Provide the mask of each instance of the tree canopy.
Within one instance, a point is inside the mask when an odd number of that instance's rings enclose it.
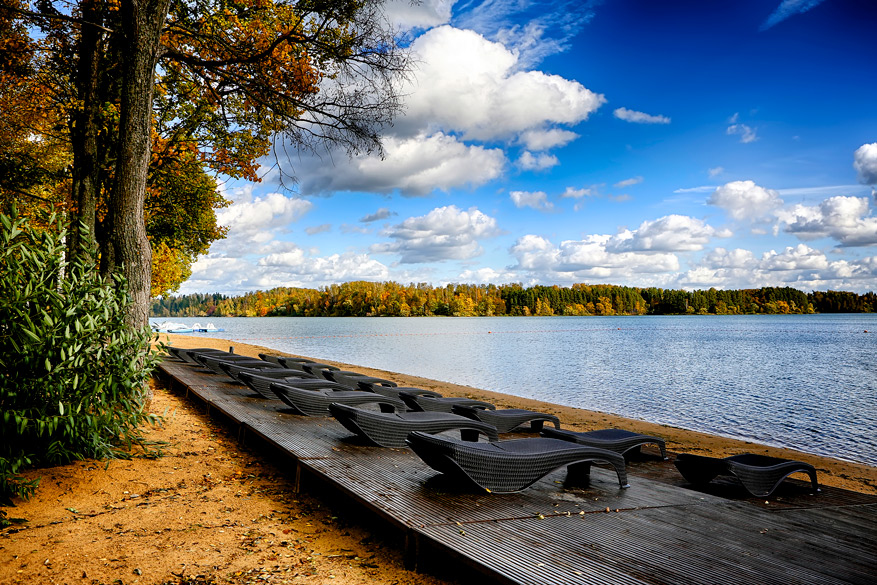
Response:
[[[452,284],[436,287],[424,283],[403,285],[395,282],[371,282],[357,281],[313,289],[303,288],[278,288],[267,291],[257,291],[234,297],[218,294],[198,294],[174,296],[154,301],[150,313],[157,317],[194,316],[534,316],[587,316],[689,314],[787,314],[845,312],[877,312],[877,293],[858,294],[838,291],[816,291],[809,294],[791,287],[736,290],[683,290],[629,287],[603,284],[575,284],[569,287],[547,286]]]
[[[147,0],[143,2],[108,0],[48,1],[0,0],[0,198],[6,206],[17,200],[20,207],[61,209],[92,233],[105,275],[121,265],[135,298],[136,322],[144,323],[148,297],[174,290],[188,276],[191,263],[225,232],[216,223],[215,211],[227,204],[217,185],[228,178],[258,181],[264,160],[278,161],[291,150],[314,149],[327,144],[342,145],[351,153],[381,150],[381,131],[400,110],[397,79],[408,71],[407,56],[383,18],[379,0]],[[75,255],[82,244],[74,236],[70,252]],[[285,178],[293,178],[284,164]]]

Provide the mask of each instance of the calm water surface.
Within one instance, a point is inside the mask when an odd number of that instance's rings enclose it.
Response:
[[[291,353],[404,373],[633,418],[877,465],[877,315],[718,316],[466,318],[223,318],[210,320],[225,332],[204,335],[260,345]],[[206,324],[206,318],[173,319],[175,322]]]

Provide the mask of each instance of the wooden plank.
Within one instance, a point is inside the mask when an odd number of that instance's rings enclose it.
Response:
[[[521,582],[529,582],[524,577],[535,576],[534,582],[587,582],[582,575],[596,576],[596,582],[622,582],[614,572],[645,582],[684,584],[719,583],[783,584],[796,583],[873,583],[873,557],[867,569],[819,552],[821,540],[811,532],[789,531],[771,515],[752,519],[749,510],[710,505],[646,509],[572,517],[526,518],[461,526],[428,527],[423,531],[433,539],[470,555],[486,565],[505,567],[511,555],[519,568]],[[868,547],[865,543],[857,552],[868,553]]]
[[[299,471],[327,482],[357,505],[365,507],[405,535],[410,563],[423,567],[436,559],[461,563],[490,582],[508,584],[715,584],[872,583],[877,570],[877,498],[832,488],[827,497],[811,496],[793,486],[779,502],[766,505],[759,499],[735,500],[722,497],[732,486],[714,486],[706,493],[683,488],[668,462],[647,462],[638,475],[636,463],[630,468],[631,489],[619,490],[614,472],[594,466],[590,483],[583,487],[564,486],[564,471],[554,472],[519,494],[476,493],[456,486],[426,466],[411,450],[367,446],[332,419],[291,415],[281,402],[252,397],[247,389],[189,365],[165,363],[160,373],[250,433],[293,458]]]

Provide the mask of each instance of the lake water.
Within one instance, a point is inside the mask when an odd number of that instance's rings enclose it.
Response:
[[[291,353],[413,375],[741,439],[877,465],[877,315],[834,315],[468,318],[225,318],[209,319],[225,332],[194,334],[260,345]],[[174,318],[174,322],[207,324],[208,318]]]

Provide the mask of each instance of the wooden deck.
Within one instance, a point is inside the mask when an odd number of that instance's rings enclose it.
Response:
[[[806,493],[803,482],[787,481],[769,503],[757,498],[743,499],[739,488],[718,483],[708,493],[687,489],[671,463],[644,458],[629,465],[631,488],[619,491],[615,473],[594,466],[588,487],[564,487],[564,471],[555,472],[519,494],[501,495],[463,491],[448,483],[408,450],[365,446],[332,418],[309,418],[290,414],[282,402],[253,397],[248,389],[210,372],[167,359],[156,374],[163,382],[204,402],[209,411],[226,416],[242,438],[254,436],[287,454],[295,472],[296,486],[312,481],[347,496],[347,504],[367,509],[404,537],[406,561],[411,569],[429,570],[431,566],[454,564],[477,575],[481,582],[511,584],[783,584],[871,584],[877,582],[877,497],[826,487],[817,496]]]

